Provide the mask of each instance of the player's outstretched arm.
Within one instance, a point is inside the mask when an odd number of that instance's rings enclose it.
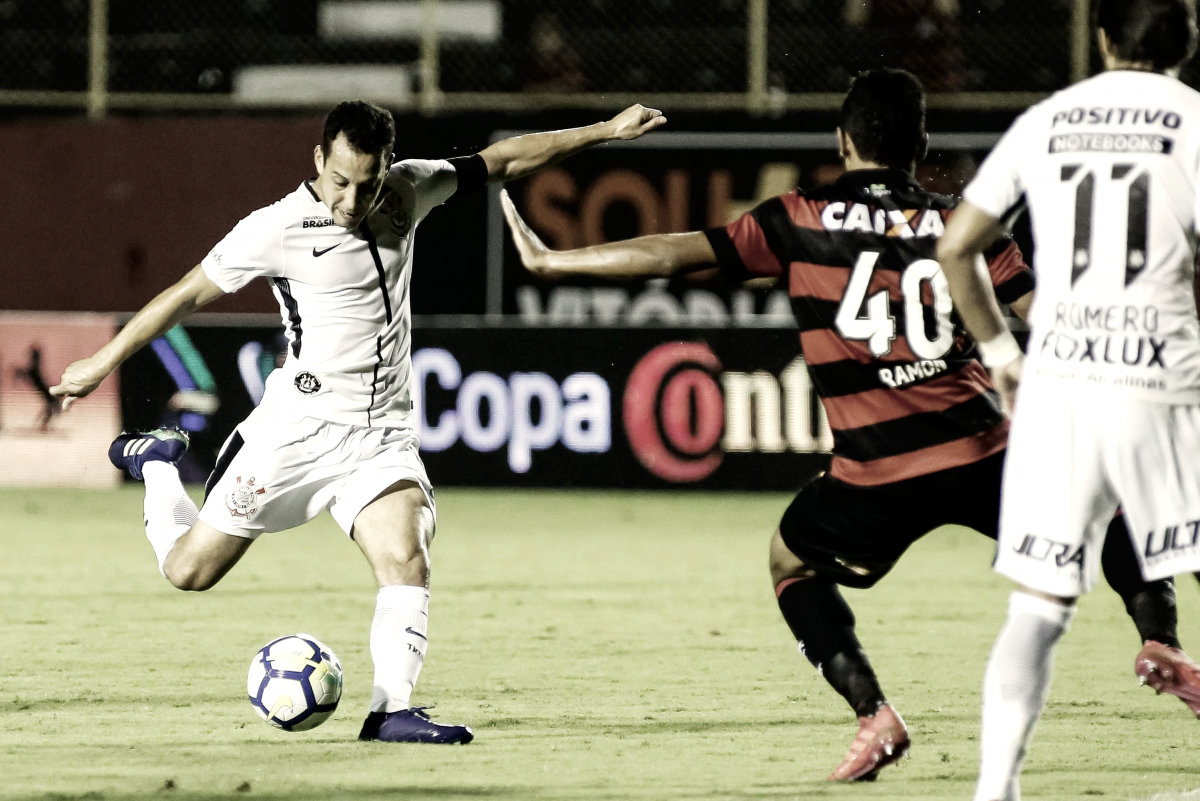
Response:
[[[705,234],[701,232],[649,235],[628,240],[570,250],[558,251],[549,249],[521,218],[507,192],[502,190],[500,196],[502,207],[524,266],[531,272],[542,277],[562,277],[574,275],[588,275],[618,280],[625,279],[663,277],[710,268],[717,265],[717,258]]]
[[[1004,232],[1000,221],[968,202],[964,202],[951,217],[938,246],[937,255],[948,283],[952,300],[966,327],[978,342],[983,363],[992,371],[994,381],[1007,407],[1011,409],[1014,401],[1023,353],[1008,328],[995,295],[982,253]]]
[[[93,392],[111,372],[142,347],[164,333],[191,313],[221,296],[225,293],[197,266],[173,286],[163,291],[133,317],[127,325],[107,344],[92,356],[72,363],[65,370],[58,384],[48,390],[52,395],[62,398],[62,409],[67,410],[77,400]]]
[[[665,124],[666,119],[659,110],[634,105],[607,121],[585,127],[524,135],[497,142],[480,152],[487,166],[489,183],[509,181],[525,177],[566,158],[583,149],[609,141],[635,139]]]

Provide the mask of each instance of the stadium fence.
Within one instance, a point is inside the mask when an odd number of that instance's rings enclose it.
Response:
[[[466,110],[524,112],[559,109],[612,108],[639,101],[680,111],[745,111],[754,115],[837,108],[850,76],[869,66],[905,66],[926,81],[931,109],[1019,109],[1087,75],[1097,62],[1088,29],[1088,0],[742,0],[361,0],[51,0],[1,0],[0,5],[0,107],[78,110],[100,119],[111,112],[320,108],[347,94],[371,98],[395,110],[429,115]]]

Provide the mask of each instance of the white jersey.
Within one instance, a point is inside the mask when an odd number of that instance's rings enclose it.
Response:
[[[405,160],[391,167],[375,211],[353,230],[335,225],[330,211],[307,182],[278,202],[247,215],[200,263],[207,276],[225,292],[235,292],[257,276],[269,278],[280,306],[289,345],[286,362],[268,378],[262,404],[294,411],[298,415],[351,425],[373,427],[412,427],[409,290],[414,236],[419,221],[456,192],[458,181],[455,167],[446,161]]]
[[[963,194],[967,202],[1002,220],[1025,199],[1033,224],[1037,289],[1030,317],[1031,333],[1023,381],[1055,381],[1060,387],[1105,388],[1126,396],[1167,403],[1200,403],[1200,329],[1193,292],[1200,178],[1200,94],[1168,76],[1146,72],[1108,71],[1060,92],[1025,112],[1003,137]]]

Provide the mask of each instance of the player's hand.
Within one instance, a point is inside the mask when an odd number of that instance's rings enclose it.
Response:
[[[531,273],[544,277],[551,275],[549,257],[552,252],[529,227],[517,211],[514,204],[506,190],[501,190],[500,195],[501,206],[523,264]]]
[[[1011,417],[1015,408],[1016,398],[1024,357],[1017,357],[1011,361],[991,371],[993,382],[1001,398],[1004,412]]]
[[[637,104],[628,108],[613,118],[608,123],[611,129],[609,139],[632,140],[666,124],[667,120],[660,110],[649,108]]]
[[[71,363],[64,371],[58,385],[49,388],[49,393],[53,396],[62,398],[62,408],[65,412],[79,399],[86,396],[96,389],[112,370],[101,360],[94,356]]]

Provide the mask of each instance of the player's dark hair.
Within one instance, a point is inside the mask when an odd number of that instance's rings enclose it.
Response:
[[[908,171],[914,162],[924,159],[927,140],[925,132],[925,93],[917,77],[906,71],[888,68],[870,70],[862,73],[854,79],[841,108],[838,127],[850,137],[861,159]]]
[[[321,145],[324,156],[328,157],[332,143],[340,135],[344,135],[347,143],[362,153],[387,155],[392,153],[395,140],[395,124],[391,112],[366,101],[353,100],[340,102],[326,117]]]
[[[1095,13],[1095,25],[1105,32],[1120,59],[1130,62],[1150,63],[1155,71],[1162,71],[1178,67],[1190,60],[1196,49],[1197,41],[1196,15],[1194,0],[1099,0]]]

